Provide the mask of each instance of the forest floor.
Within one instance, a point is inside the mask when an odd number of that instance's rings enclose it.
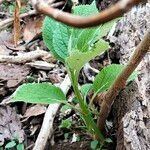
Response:
[[[47,109],[47,105],[33,104],[28,104],[21,102],[13,103],[9,104],[10,97],[19,85],[26,83],[30,83],[51,82],[52,84],[59,85],[62,83],[67,73],[65,68],[63,64],[58,61],[51,55],[49,51],[44,44],[41,33],[42,23],[44,19],[44,16],[40,15],[33,11],[31,4],[25,2],[22,7],[20,12],[22,16],[20,23],[21,29],[20,35],[16,46],[16,41],[14,38],[14,29],[15,23],[13,24],[14,11],[15,7],[15,2],[7,1],[1,2],[0,0],[1,5],[0,6],[0,150],[6,149],[6,146],[13,144],[11,149],[16,149],[15,146],[22,142],[26,150],[33,149],[34,145],[39,134],[45,113]],[[70,109],[63,110],[61,105],[60,111],[58,111],[54,121],[53,130],[53,134],[52,138],[48,140],[47,144],[45,149],[49,149],[58,150],[71,150],[69,149],[78,150],[90,150],[92,146],[90,146],[92,139],[85,131],[78,127],[83,124],[78,115],[74,110]],[[119,63],[119,54],[111,51],[109,58],[106,52],[101,56],[95,58],[90,64],[92,68],[101,70],[105,66],[113,62]],[[87,69],[81,71],[79,83],[90,83],[95,74],[90,68],[85,68]],[[111,113],[108,119],[108,124],[110,125],[109,132],[109,137],[114,141],[107,149],[111,150],[115,149],[116,141],[115,132],[112,123],[113,116]],[[112,1],[104,0],[98,4],[99,9],[104,9],[117,0]],[[67,95],[69,100],[72,101],[74,97],[73,91],[71,87]],[[67,119],[71,120],[71,125],[67,123],[67,125],[63,124],[63,120]],[[16,143],[13,148],[14,141]]]

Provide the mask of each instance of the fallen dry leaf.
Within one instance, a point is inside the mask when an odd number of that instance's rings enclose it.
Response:
[[[5,88],[4,87],[0,87],[0,96],[3,96],[7,93]]]
[[[1,147],[4,143],[5,142],[9,140],[9,141],[15,138],[17,138],[20,144],[21,143],[22,143],[24,139],[24,132],[21,127],[21,122],[20,122],[15,110],[16,109],[14,109],[9,106],[0,106],[0,145]]]
[[[20,21],[19,16],[20,12],[21,4],[20,0],[16,0],[16,4],[15,2],[16,5],[15,7],[14,18],[14,25],[13,23],[14,27],[14,44],[16,48],[18,43],[18,42],[20,38]]]
[[[9,88],[15,87],[24,80],[29,73],[30,69],[26,66],[17,65],[13,64],[5,64],[1,63],[0,66],[0,80],[3,80],[7,82],[7,85],[5,85]]]
[[[46,106],[37,104],[37,105],[32,106],[26,110],[26,111],[23,117],[26,118],[32,117],[33,116],[37,116],[45,113],[46,111]]]
[[[49,74],[48,77],[50,79],[51,83],[55,84],[56,83],[60,83],[64,80],[63,79],[59,74],[54,74],[56,73],[52,74]]]
[[[4,30],[0,32],[0,55],[9,55],[9,53],[13,52],[5,46],[7,45],[12,45],[12,41],[13,43],[12,38],[12,34],[9,32],[5,30]]]
[[[34,37],[38,36],[41,32],[42,23],[44,18],[42,17],[39,18],[35,20],[29,20],[26,25],[23,32],[23,37],[24,41],[28,42],[32,40]]]

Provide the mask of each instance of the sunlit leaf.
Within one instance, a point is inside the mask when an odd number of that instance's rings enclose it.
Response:
[[[103,68],[98,74],[95,78],[94,82],[93,83],[93,90],[96,92],[101,92],[106,90],[110,87],[121,72],[124,68],[125,67],[124,65],[116,64],[111,64],[113,65],[108,65],[108,66]],[[135,70],[129,78],[128,77],[128,82],[134,80],[137,75],[137,73]]]
[[[69,56],[66,60],[66,62],[69,68],[72,69],[79,71],[80,71],[80,70],[83,66],[85,64],[95,57],[103,52],[109,48],[109,44],[106,42],[102,40],[100,40],[100,41],[96,43],[90,51],[82,53],[83,52],[76,51],[78,52],[73,52],[71,56]]]
[[[15,102],[19,101],[23,101],[27,103],[35,103],[46,104],[57,103],[61,103],[61,102],[66,100],[66,98],[64,94],[61,89],[55,86],[48,83],[27,83],[29,84],[24,84],[17,88],[17,89],[13,95],[12,97],[12,101]]]
[[[5,145],[5,149],[9,149],[14,147],[15,145],[16,147],[16,142],[14,140],[10,142]]]

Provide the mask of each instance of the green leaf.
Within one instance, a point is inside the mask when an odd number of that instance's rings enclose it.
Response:
[[[16,146],[16,142],[14,141],[12,141],[10,142],[5,145],[5,149],[9,149],[15,147]]]
[[[51,50],[55,57],[64,63],[69,56],[75,55],[75,57],[79,57],[76,55],[79,55],[80,57],[83,56],[82,53],[77,53],[77,51],[84,52],[90,51],[95,42],[97,42],[100,33],[101,37],[102,36],[106,35],[108,31],[112,26],[114,22],[115,21],[112,21],[103,25],[99,27],[83,29],[79,29],[70,27],[54,20],[48,17],[46,17],[43,24],[43,30],[42,28],[43,34],[43,39],[47,47]],[[83,16],[87,16],[98,13],[98,11],[96,7],[95,1],[90,5],[83,5],[75,6],[73,9],[73,14]],[[84,54],[88,60],[83,59],[82,63],[81,61],[82,66],[84,65],[83,62],[87,62],[94,57],[93,56],[92,54],[91,59],[89,56],[94,52],[90,53],[90,52],[86,54]]]
[[[99,27],[94,27],[96,28],[92,28],[82,29],[72,28],[72,37],[73,37],[72,39],[74,44],[72,45],[75,45],[71,48],[76,48],[80,51],[85,52],[88,46],[88,41],[89,43],[90,37],[91,39],[94,33],[97,29]],[[75,6],[73,9],[73,14],[81,16],[86,16],[93,15],[99,12],[98,11],[98,10],[96,6],[95,1],[90,5],[83,5]],[[77,45],[76,47],[74,46]],[[85,45],[82,45],[83,44]]]
[[[95,141],[92,141],[90,147],[92,148],[90,149],[96,150],[96,149],[98,146],[99,142],[97,140],[93,140]]]
[[[89,16],[89,15],[98,13],[98,10],[96,6],[95,1],[90,5],[79,5],[74,7],[73,10],[73,14],[83,16]]]
[[[113,26],[120,18],[115,18],[117,19],[114,19],[102,25],[101,25],[99,33],[100,37],[100,38],[106,36]]]
[[[80,70],[83,66],[84,64],[88,62],[92,59],[96,57],[96,56],[100,54],[109,48],[109,47],[108,43],[103,40],[100,40],[100,41],[96,43],[90,51],[82,53],[83,52],[79,52],[77,51],[72,53],[71,56],[69,56],[66,60],[66,62],[69,68],[73,70],[80,71]]]
[[[60,124],[59,128],[65,128],[70,129],[72,124],[72,121],[69,117],[68,119],[62,120],[61,124]]]
[[[65,133],[64,136],[64,137],[66,141],[69,137],[69,133]]]
[[[80,90],[83,96],[87,96],[88,92],[92,89],[93,84],[86,84],[82,85]]]
[[[109,143],[113,143],[113,142],[110,138],[106,138],[105,141],[105,142]]]
[[[66,57],[70,56],[69,55],[69,52],[73,50],[73,47],[74,49],[76,45],[76,41],[79,36],[79,34],[84,30],[88,30],[86,29],[76,29],[63,24],[52,19],[48,17],[46,17],[44,21],[42,31],[43,35],[43,39],[46,45],[52,52],[56,58],[63,62],[65,62]],[[73,10],[74,14],[85,16],[96,13],[96,12],[98,13],[95,3],[95,2],[90,5],[85,5],[75,6]],[[92,29],[87,29],[90,30]]]
[[[17,146],[17,150],[24,150],[24,147],[23,143],[19,143]]]
[[[0,150],[4,150],[3,147],[0,147]]]
[[[96,30],[96,28],[92,28],[90,29],[86,29],[81,32],[77,40],[77,44],[76,42],[77,47],[76,47],[79,51],[84,52],[88,51],[90,46],[91,46],[92,43],[91,42],[92,37],[96,34],[94,33],[99,31]]]
[[[59,23],[57,23],[55,27],[55,30],[53,34],[53,46],[55,51],[63,61],[63,63],[68,56],[69,56],[68,49],[68,45],[71,32],[70,33],[70,28],[67,26],[63,24]]]
[[[19,101],[23,101],[27,103],[34,103],[47,104],[56,103],[60,103],[66,100],[65,96],[61,89],[55,86],[48,83],[27,83],[29,84],[24,84],[17,88],[17,89],[13,95],[12,97],[12,101],[15,102]]]
[[[106,90],[110,87],[121,72],[124,68],[126,66],[117,64],[111,64],[113,65],[109,65],[101,70],[95,78],[95,79],[93,83],[93,88],[96,93],[98,92],[102,92]],[[135,72],[133,72],[131,76],[128,79],[128,81],[132,81],[137,75],[137,74],[136,70]]]
[[[56,53],[58,52],[55,52],[55,50],[53,46],[53,36],[56,26],[57,22],[49,17],[45,17],[42,28],[42,32],[43,40],[45,44],[48,48],[53,54],[56,58],[62,61],[63,61],[61,57]]]
[[[60,112],[64,113],[66,110],[73,109],[71,107],[67,105],[63,105],[60,110]]]
[[[138,75],[138,71],[134,71],[129,77],[127,81],[128,82],[133,81]],[[124,65],[124,67],[125,67],[125,66]]]

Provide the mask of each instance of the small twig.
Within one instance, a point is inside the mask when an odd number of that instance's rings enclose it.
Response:
[[[56,114],[60,106],[60,104],[52,104],[50,105],[49,105],[45,114],[41,129],[34,146],[33,150],[44,150],[45,146],[49,137],[50,139],[53,134],[53,122]],[[61,84],[60,87],[63,91],[66,94],[68,91],[71,85],[70,79],[69,79],[68,75],[67,75],[64,80]]]
[[[2,30],[7,27],[11,25],[13,23],[14,19],[15,18],[7,18],[9,19],[5,19],[5,20],[0,22],[0,30]],[[32,10],[28,12],[20,15],[19,17],[20,19],[30,16],[38,14],[37,13],[37,11],[36,10]],[[52,2],[50,6],[52,7],[56,7],[55,8],[60,6],[64,4],[66,2],[63,1],[61,2],[53,3]]]
[[[3,63],[5,62],[10,63],[23,63],[27,62],[32,61],[35,59],[45,57],[51,57],[50,53],[42,50],[35,50],[37,51],[33,51],[18,55],[19,56],[14,56],[0,55],[0,62]]]
[[[104,129],[105,123],[109,113],[111,109],[111,107],[114,101],[120,90],[124,88],[126,84],[126,82],[128,78],[133,72],[139,64],[145,55],[150,49],[150,30],[149,28],[143,39],[137,47],[133,54],[128,63],[121,73],[114,82],[112,86],[110,88],[105,94],[101,107],[100,114],[99,113],[98,126],[101,131],[105,130]]]
[[[42,0],[32,0],[32,2],[37,11],[41,13],[51,17],[58,21],[62,22],[66,24],[74,27],[83,28],[96,26],[107,22],[111,20],[121,16],[129,10],[129,9],[138,4],[141,2],[145,1],[147,0],[122,0],[117,3],[109,8],[103,11],[102,12],[95,15],[86,17],[80,16],[76,16],[66,12],[60,11],[62,10],[55,9],[51,7]]]
[[[9,19],[5,19],[5,20],[0,22],[0,30],[1,30],[7,27],[13,23],[14,18],[7,18]],[[36,10],[32,10],[27,13],[22,14],[20,15],[20,19],[25,17],[37,14]]]

